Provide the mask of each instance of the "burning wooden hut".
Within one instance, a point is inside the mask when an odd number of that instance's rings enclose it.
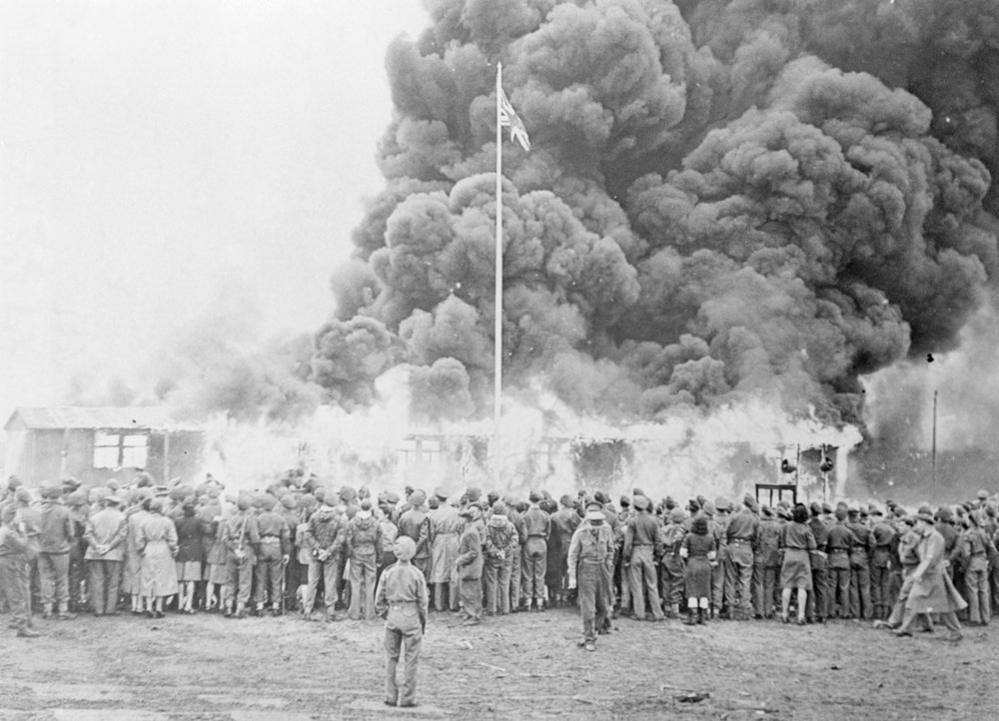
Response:
[[[31,486],[71,476],[88,485],[100,483],[113,476],[145,470],[160,482],[179,478],[183,483],[192,481],[201,468],[204,442],[204,431],[195,425],[178,421],[164,407],[89,407],[64,406],[40,408],[17,408],[6,423],[5,475],[16,475]]]

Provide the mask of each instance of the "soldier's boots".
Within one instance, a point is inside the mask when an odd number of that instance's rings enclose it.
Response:
[[[71,613],[68,609],[68,604],[60,604],[57,616],[58,620],[72,620],[77,617],[75,613]]]
[[[19,637],[32,638],[41,636],[42,634],[29,626],[24,625],[18,628],[17,635]]]

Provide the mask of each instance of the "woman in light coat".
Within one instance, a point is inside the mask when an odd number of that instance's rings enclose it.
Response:
[[[151,618],[163,618],[164,598],[178,594],[177,572],[174,559],[178,550],[178,538],[174,522],[164,515],[163,501],[157,498],[152,500],[149,505],[149,516],[140,527],[137,547],[142,556],[141,579],[143,594],[146,599],[146,615]]]

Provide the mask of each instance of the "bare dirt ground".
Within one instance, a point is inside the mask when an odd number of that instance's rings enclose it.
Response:
[[[254,721],[356,718],[461,719],[765,719],[769,721],[824,719],[983,719],[999,717],[999,685],[992,683],[999,669],[996,628],[967,628],[961,644],[944,642],[945,630],[904,640],[853,621],[801,627],[770,621],[737,622],[717,621],[702,627],[618,620],[611,635],[600,637],[596,654],[578,648],[579,620],[572,608],[491,618],[477,628],[458,627],[450,614],[432,614],[424,644],[415,710],[390,709],[382,704],[381,622],[307,622],[296,616],[231,620],[215,615],[177,616],[155,621],[139,617],[95,618],[83,614],[75,621],[38,621],[43,638],[21,640],[3,626],[0,638],[0,721],[51,719],[58,721]]]

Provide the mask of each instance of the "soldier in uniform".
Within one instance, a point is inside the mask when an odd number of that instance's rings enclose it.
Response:
[[[742,509],[729,517],[726,527],[726,540],[727,552],[726,569],[728,576],[726,583],[729,617],[735,620],[748,620],[753,613],[752,602],[752,576],[755,560],[755,553],[759,546],[760,534],[760,521],[753,509],[757,503],[751,495],[744,496]]]
[[[485,536],[483,540],[483,549],[485,562],[484,575],[484,587],[486,599],[486,615],[510,613],[510,596],[509,587],[511,580],[512,552],[513,546],[519,544],[517,530],[506,516],[507,510],[503,502],[497,500],[492,507],[492,513],[485,526]]]
[[[839,507],[834,514],[838,522],[828,529],[826,548],[828,558],[830,602],[829,608],[830,616],[842,619],[852,618],[850,607],[850,587],[851,583],[850,554],[855,539],[851,530],[846,526],[847,510]]]
[[[292,548],[291,531],[284,517],[275,510],[278,501],[273,495],[265,494],[258,499],[262,512],[257,516],[258,531],[260,539],[260,552],[255,568],[255,602],[257,615],[262,615],[269,599],[271,615],[279,615],[282,608],[283,592],[282,587],[284,571],[289,561]]]
[[[508,495],[503,499],[507,510],[507,517],[517,531],[517,543],[510,549],[509,560],[510,570],[509,605],[512,612],[517,612],[521,611],[522,572],[523,552],[527,539],[526,525],[524,519],[523,511],[527,511],[514,496]]]
[[[276,509],[288,526],[290,542],[289,561],[284,570],[284,596],[282,600],[282,610],[292,608],[291,602],[299,585],[308,582],[304,572],[308,564],[302,564],[298,552],[298,527],[301,520],[301,512],[299,508],[299,501],[291,492],[284,492],[279,499],[279,505]]]
[[[87,606],[88,586],[87,570],[85,560],[86,543],[83,536],[90,511],[90,507],[87,493],[75,479],[66,479],[72,483],[64,482],[64,500],[73,520],[73,530],[74,538],[70,548],[68,582],[70,597],[70,609],[74,611],[84,610]]]
[[[411,563],[420,569],[426,579],[430,574],[430,563],[431,555],[429,538],[430,528],[426,504],[426,493],[421,490],[413,490],[407,500],[408,507],[398,518],[397,525],[400,536],[407,536],[413,540],[416,545],[416,553]]]
[[[685,605],[684,586],[684,564],[680,554],[680,548],[687,531],[684,525],[685,513],[681,508],[674,508],[668,512],[666,525],[660,528],[660,545],[662,549],[660,582],[661,596],[666,607],[665,614],[667,618],[678,618],[681,604]]]
[[[780,522],[774,517],[773,509],[765,505],[761,510],[761,519],[758,545],[755,556],[756,571],[759,580],[755,588],[754,603],[754,614],[756,618],[763,619],[773,618],[778,595],[778,582],[780,566],[779,549],[779,541],[781,530]]]
[[[76,617],[69,610],[70,595],[69,578],[70,550],[75,542],[74,521],[70,512],[62,501],[62,494],[58,486],[49,486],[42,489],[42,502],[38,540],[39,544],[39,564],[44,618],[51,618],[56,607],[59,619],[68,620]]]
[[[811,517],[808,523],[816,542],[816,550],[811,552],[810,561],[812,577],[812,592],[808,594],[807,607],[807,619],[811,622],[824,623],[829,615],[829,598],[828,559],[826,551],[828,536],[828,528],[822,517],[823,510],[821,504],[814,502],[809,507]]]
[[[728,558],[728,551],[726,546],[725,535],[728,518],[728,499],[719,498],[727,512],[719,514],[716,505],[706,500],[701,504],[701,512],[708,520],[708,531],[714,540],[716,547],[716,557],[711,567],[710,619],[714,619],[719,617],[723,609],[725,598],[725,581],[724,566]]]
[[[482,610],[482,583],[483,563],[482,542],[477,521],[481,518],[481,510],[476,504],[469,504],[459,514],[465,521],[459,541],[458,553],[456,561],[456,573],[458,580],[463,619],[463,625],[475,625],[481,622]]]
[[[628,614],[628,610],[632,603],[630,580],[630,575],[627,558],[624,552],[624,539],[626,531],[627,523],[633,515],[630,499],[626,496],[622,496],[619,501],[620,511],[615,513],[615,559],[611,589],[612,597],[616,596],[616,603],[612,604],[615,610],[614,617],[619,613]]]
[[[569,594],[566,586],[567,578],[567,562],[568,552],[572,536],[581,520],[575,506],[575,500],[566,493],[559,500],[560,508],[551,515],[551,537],[552,541],[548,557],[548,574],[549,600],[556,606],[569,601]]]
[[[358,512],[346,525],[346,548],[350,563],[350,576],[351,592],[348,613],[349,618],[356,620],[360,618],[373,619],[375,611],[374,600],[377,562],[381,551],[382,537],[380,524],[372,515],[370,499],[361,500]]]
[[[429,599],[426,581],[421,571],[410,562],[417,550],[413,540],[407,536],[401,536],[395,541],[394,550],[397,562],[383,572],[378,584],[376,608],[385,621],[384,645],[387,657],[386,670],[386,691],[385,704],[390,706],[409,707],[415,706],[416,677],[421,645],[427,622]],[[396,678],[400,657],[403,657],[403,676],[401,687]]]
[[[398,536],[398,528],[394,520],[394,512],[395,506],[399,499],[395,493],[385,492],[378,495],[378,511],[377,515],[382,542],[380,554],[376,571],[376,584],[383,570],[396,562],[393,550],[395,541]]]
[[[889,615],[892,603],[891,582],[893,547],[896,540],[895,529],[886,521],[880,509],[874,508],[870,512],[874,522],[871,531],[873,547],[871,554],[871,593],[875,619],[885,620]]]
[[[337,579],[340,573],[346,534],[345,522],[332,504],[334,497],[324,495],[324,503],[310,516],[303,543],[311,549],[308,573],[308,584],[303,611],[306,617],[312,618],[318,584],[321,577],[324,585],[324,621],[335,621],[336,587]]]
[[[522,582],[521,597],[522,611],[534,608],[539,611],[545,610],[545,576],[547,564],[548,541],[552,528],[551,517],[539,507],[543,497],[538,491],[531,491],[529,495],[530,506],[523,516],[526,538],[522,551]]]
[[[633,503],[634,513],[626,523],[623,554],[629,572],[630,594],[632,599],[635,619],[659,621],[665,620],[658,588],[658,576],[656,568],[656,559],[662,555],[659,523],[655,517],[649,513],[650,501],[644,495],[635,496]],[[649,617],[646,616],[645,602],[647,598],[649,606]]]
[[[226,578],[223,594],[225,601],[224,616],[229,617],[244,618],[246,614],[246,606],[250,600],[253,576],[253,567],[256,561],[260,539],[257,518],[251,512],[251,499],[246,496],[239,496],[236,503],[237,511],[228,518],[223,520],[222,543],[225,550]],[[235,601],[235,611],[232,605]]]
[[[848,519],[845,525],[854,534],[854,540],[850,555],[851,576],[850,581],[850,613],[852,617],[870,619],[874,613],[871,598],[870,554],[873,547],[873,539],[869,528],[860,518],[860,509],[852,506],[848,511]]]
[[[958,541],[958,554],[964,569],[965,598],[968,603],[968,621],[970,625],[987,625],[991,618],[991,605],[988,575],[988,559],[997,553],[992,541],[980,526],[976,511],[966,516],[966,527]]]
[[[583,629],[583,640],[580,645],[589,651],[596,651],[596,633],[604,631],[608,614],[608,587],[614,556],[614,539],[613,532],[607,523],[602,504],[596,501],[592,501],[586,505],[585,521],[576,529],[571,540],[568,556],[568,586],[571,590],[578,587],[578,597]]]
[[[36,637],[41,635],[31,627],[30,619],[28,565],[29,543],[25,528],[16,521],[17,511],[13,503],[4,503],[0,508],[0,600],[4,601],[12,618],[12,626],[17,629],[17,635],[23,637]]]

